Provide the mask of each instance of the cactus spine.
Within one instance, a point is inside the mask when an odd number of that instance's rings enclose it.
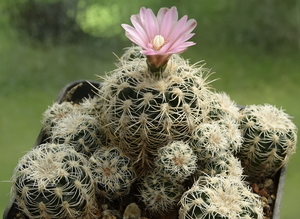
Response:
[[[97,205],[95,199],[94,184],[90,169],[89,164],[84,156],[74,150],[71,146],[46,143],[39,146],[29,152],[21,158],[15,170],[13,177],[13,182],[12,193],[16,199],[19,209],[29,217],[34,219],[43,218],[48,219],[52,218],[56,219],[67,218],[94,218]]]
[[[287,162],[291,154],[295,152],[297,139],[297,129],[285,112],[269,104],[264,105],[255,105],[247,106],[241,113],[241,118],[240,123],[243,134],[244,142],[238,156],[241,160],[247,175],[252,179],[271,176],[273,174]]]

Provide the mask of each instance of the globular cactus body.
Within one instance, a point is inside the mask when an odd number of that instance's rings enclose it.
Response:
[[[249,189],[241,179],[237,177],[226,177],[219,175],[214,177],[206,176],[200,177],[193,185],[191,188],[184,193],[180,201],[181,205],[179,212],[179,219],[205,219],[209,218],[214,219],[238,219],[242,218],[263,219],[263,214],[261,204],[258,196],[251,192]]]
[[[155,167],[157,168],[157,172],[159,172],[172,181],[177,181],[182,182],[192,174],[194,173],[197,167],[197,157],[192,150],[188,144],[181,141],[174,141],[165,146],[158,149],[158,155],[155,161]]]
[[[198,163],[198,167],[196,173],[193,175],[195,179],[197,179],[201,176],[207,175],[212,176],[222,175],[223,176],[233,176],[242,178],[243,172],[243,171],[240,160],[233,155],[234,154],[223,152],[222,152],[208,160],[203,161]]]
[[[18,207],[24,214],[30,218],[37,219],[42,218],[47,219],[76,218],[94,218],[97,206],[95,198],[94,184],[88,162],[84,156],[74,150],[71,146],[65,145],[59,145],[47,143],[40,145],[26,154],[20,159],[19,163],[15,169],[13,180],[12,193],[16,200]]]
[[[102,99],[101,103],[102,109],[102,126],[107,128],[104,130],[117,145],[118,143],[123,151],[135,160],[140,160],[137,166],[144,167],[151,166],[153,158],[157,155],[157,148],[166,144],[172,140],[184,140],[188,139],[197,122],[201,121],[201,102],[208,91],[208,87],[204,77],[205,69],[188,65],[183,59],[175,55],[171,58],[165,71],[158,75],[150,72],[144,58],[138,58],[120,63],[118,68],[111,73],[106,79],[99,91],[99,95]],[[124,56],[128,56],[125,52]]]
[[[146,176],[142,179],[141,184],[140,192],[141,200],[145,205],[147,210],[152,214],[158,213],[161,214],[174,210],[184,190],[183,186],[178,182],[174,181],[170,181],[170,179],[166,177],[162,174],[155,172],[151,174]]]
[[[237,121],[239,117],[239,108],[235,102],[231,100],[229,96],[225,93],[218,93],[212,92],[208,98],[207,98],[203,101],[203,105],[205,106],[203,114],[204,120],[204,122],[216,121],[224,119],[234,120]]]
[[[90,159],[91,169],[96,187],[96,193],[110,200],[113,200],[120,197],[128,194],[131,188],[132,183],[136,180],[136,174],[132,166],[132,162],[129,157],[125,156],[118,148],[114,147],[109,148],[103,147],[96,150]]]
[[[76,113],[68,114],[53,126],[49,137],[51,142],[64,144],[68,144],[74,147],[76,151],[84,154],[90,157],[94,151],[101,145],[100,137],[99,124],[97,119],[81,111],[77,111]]]
[[[230,152],[230,144],[229,140],[226,136],[226,132],[225,134],[226,129],[222,129],[218,123],[216,122],[212,122],[214,123],[203,123],[197,126],[194,130],[192,134],[191,141],[190,139],[189,144],[194,151],[200,161],[203,161],[208,160],[215,156],[219,153],[227,151]]]
[[[243,135],[244,141],[238,156],[241,160],[247,175],[252,179],[263,177],[267,177],[272,175],[287,162],[291,154],[295,152],[297,139],[297,129],[290,119],[288,115],[284,113],[284,111],[268,104],[263,105],[251,105],[242,110],[240,124]]]
[[[59,103],[55,102],[50,106],[48,108],[43,114],[42,125],[43,123],[43,131],[44,131],[46,135],[50,136],[51,134],[52,128],[62,119],[68,115],[73,113],[76,111],[76,107],[71,103],[69,102],[65,102]]]

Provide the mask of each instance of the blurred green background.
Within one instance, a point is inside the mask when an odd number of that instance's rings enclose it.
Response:
[[[160,7],[177,5],[180,16],[186,15],[197,20],[196,34],[192,39],[196,44],[181,55],[193,63],[204,60],[206,67],[213,69],[211,79],[220,78],[211,84],[216,90],[228,93],[235,102],[242,105],[268,103],[284,109],[292,116],[296,125],[300,128],[300,104],[299,100],[300,66],[300,0],[252,0],[242,1],[200,0],[196,1],[186,0],[168,1],[148,0],[106,1],[98,0],[1,0],[0,5],[0,121],[0,144],[1,148],[0,159],[0,212],[3,212],[9,199],[10,179],[19,158],[32,147],[41,128],[40,120],[47,106],[52,104],[61,88],[71,81],[82,79],[97,79],[96,75],[102,75],[113,69],[116,56],[121,56],[124,47],[131,46],[131,42],[125,38],[121,23],[130,23],[129,18],[131,14],[136,14],[141,6],[151,7],[156,13]],[[292,157],[288,166],[284,196],[282,203],[281,218],[288,219],[299,218],[300,176],[299,172],[300,152]]]

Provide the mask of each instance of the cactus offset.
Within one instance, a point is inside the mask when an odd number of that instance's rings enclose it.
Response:
[[[101,144],[100,140],[99,123],[97,119],[89,115],[84,112],[77,110],[79,111],[67,115],[54,125],[51,132],[50,139],[51,142],[68,144],[74,147],[76,151],[84,154],[90,157],[92,154]]]
[[[268,104],[263,105],[251,105],[242,110],[240,124],[243,135],[244,141],[238,156],[241,160],[246,173],[251,180],[259,177],[267,177],[272,175],[281,167],[286,164],[291,155],[295,152],[297,140],[297,128],[290,119],[290,117],[282,110]]]
[[[166,212],[171,211],[175,209],[180,198],[184,190],[183,186],[178,182],[174,181],[170,181],[170,179],[159,173],[155,172],[151,174],[142,179],[140,191],[141,200],[145,205],[147,210],[151,213],[157,213],[162,214]]]
[[[197,126],[192,134],[192,138],[189,142],[189,144],[194,151],[200,161],[204,161],[210,159],[215,156],[219,153],[226,151],[229,151],[230,147],[229,139],[226,136],[225,129],[222,129],[217,122],[212,122],[214,123],[203,123]]]
[[[237,121],[239,118],[239,108],[234,101],[231,100],[229,96],[225,93],[218,93],[212,92],[209,97],[204,100],[203,101],[203,105],[205,106],[203,114],[204,118],[204,122],[214,121],[222,119],[226,119],[233,120]]]
[[[208,176],[201,177],[195,182],[191,188],[184,193],[180,201],[181,203],[181,207],[179,211],[179,219],[204,219],[208,218],[215,219],[219,218],[230,219],[250,218],[255,219],[262,219],[263,217],[262,207],[260,201],[259,196],[251,192],[249,189],[241,179],[236,177],[226,177],[220,175],[212,177]]]
[[[96,186],[96,192],[103,197],[112,200],[128,194],[130,190],[132,184],[136,179],[136,175],[134,170],[132,166],[132,162],[129,157],[125,156],[118,148],[114,147],[111,148],[103,147],[96,150],[90,159],[92,173]]]
[[[200,162],[196,172],[193,176],[193,178],[198,179],[199,176],[207,175],[212,176],[220,175],[227,176],[233,176],[242,178],[243,171],[240,160],[237,159],[233,154],[226,152],[221,152],[215,156],[208,160],[207,160]]]
[[[40,145],[23,156],[20,160],[14,172],[13,179],[12,193],[15,198],[19,209],[29,217],[34,219],[45,218],[59,219],[64,218],[94,218],[97,205],[95,199],[94,184],[88,162],[84,156],[74,150],[73,147],[66,145],[59,145],[47,143]]]
[[[155,160],[155,164],[157,171],[161,173],[166,177],[168,177],[170,181],[177,181],[182,182],[192,174],[194,173],[197,167],[197,157],[192,150],[188,144],[181,141],[170,142],[167,146],[162,147],[158,149],[158,155]]]
[[[66,102],[58,103],[56,102],[52,104],[54,105],[49,106],[45,112],[43,114],[42,124],[43,126],[43,131],[45,131],[46,135],[50,136],[51,134],[52,128],[62,119],[67,115],[74,113],[76,111],[76,107],[71,103],[70,102]]]

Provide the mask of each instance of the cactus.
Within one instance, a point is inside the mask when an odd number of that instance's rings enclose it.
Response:
[[[225,151],[229,151],[230,149],[230,144],[229,140],[226,136],[227,134],[225,133],[226,129],[222,129],[217,121],[212,123],[203,123],[197,126],[192,134],[191,141],[190,139],[189,144],[197,156],[200,161],[203,161],[208,160],[220,153]]]
[[[291,155],[295,152],[297,139],[297,129],[293,122],[291,121],[289,116],[282,110],[268,104],[263,105],[251,105],[242,110],[240,124],[243,135],[244,142],[238,155],[242,162],[246,174],[249,175],[249,179],[253,179],[263,177],[267,177],[272,175],[281,167],[286,164]]]
[[[90,159],[91,169],[96,186],[96,193],[110,200],[113,200],[120,197],[128,194],[130,190],[132,184],[136,179],[136,175],[131,162],[130,158],[124,155],[118,148],[114,147],[111,148],[103,147],[96,150]]]
[[[99,123],[97,119],[89,115],[84,112],[77,110],[78,111],[67,115],[58,122],[52,128],[50,139],[51,142],[68,144],[74,147],[76,151],[84,154],[90,157],[94,151],[101,145],[99,127],[98,128]]]
[[[168,178],[161,174],[156,172],[152,172],[151,174],[146,176],[142,179],[140,191],[140,196],[142,201],[145,205],[147,210],[152,214],[157,214],[155,213],[162,214],[171,211],[175,209],[180,198],[183,193],[184,189],[182,185],[178,182],[174,181],[173,182]]]
[[[235,154],[239,151],[241,147],[243,142],[243,137],[240,128],[239,121],[229,117],[225,117],[215,122],[220,126],[221,131],[222,130],[224,130],[225,136],[227,138],[229,145],[229,150],[234,154]]]
[[[87,98],[84,98],[80,104],[78,105],[78,109],[82,111],[85,114],[87,114],[95,118],[99,118],[100,114],[100,109],[101,107],[99,103],[100,101],[100,96],[99,98],[96,94],[95,96]]]
[[[204,122],[209,122],[212,120],[214,121],[224,119],[228,119],[237,121],[239,118],[240,113],[239,112],[240,108],[237,106],[235,102],[231,100],[229,96],[225,93],[213,93],[215,92],[211,93],[209,97],[203,100],[203,105],[205,105],[204,111],[203,113],[204,118]]]
[[[201,176],[207,175],[212,176],[220,175],[225,176],[233,176],[237,177],[242,178],[243,172],[243,171],[240,160],[236,158],[233,154],[224,152],[221,152],[215,156],[210,159],[203,162],[199,162],[199,166],[197,169],[196,173],[193,175],[195,179],[197,179]]]
[[[43,114],[42,124],[43,126],[43,131],[44,131],[46,135],[50,136],[51,134],[52,128],[62,119],[67,115],[73,113],[76,109],[73,104],[69,102],[65,102],[59,103],[56,102],[49,106]]]
[[[181,141],[170,142],[167,146],[162,147],[158,149],[158,155],[155,160],[155,164],[157,171],[161,173],[166,177],[170,179],[170,181],[177,181],[182,182],[188,177],[196,171],[197,165],[197,157],[192,150],[188,144]]]
[[[94,218],[97,205],[95,199],[94,184],[88,162],[84,156],[74,150],[72,146],[46,143],[38,146],[30,151],[20,159],[18,164],[14,172],[13,179],[12,194],[15,198],[19,209],[27,216],[34,219],[43,218],[51,218],[55,219],[68,218]]]
[[[261,203],[258,195],[252,193],[242,180],[237,177],[232,177],[218,175],[213,177],[207,176],[200,177],[193,185],[191,188],[184,193],[180,201],[181,205],[179,212],[179,219],[206,219],[206,218],[238,219],[243,218],[262,219],[263,215]]]
[[[109,137],[116,144],[118,144],[123,151],[134,160],[138,160],[137,166],[146,169],[153,165],[153,158],[156,157],[158,147],[166,145],[172,140],[187,140],[195,126],[201,119],[201,102],[209,89],[204,75],[207,70],[202,67],[191,66],[180,57],[174,55],[169,61],[165,70],[158,75],[153,73],[149,70],[144,58],[137,58],[123,63],[107,77],[99,91],[102,109],[101,114],[101,123]],[[129,54],[125,53],[124,56],[129,58],[132,51],[128,50]]]

